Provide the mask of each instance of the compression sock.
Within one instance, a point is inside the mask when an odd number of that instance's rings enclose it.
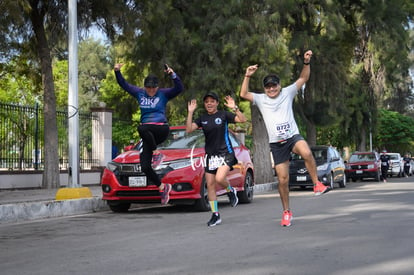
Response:
[[[218,212],[218,204],[217,200],[215,201],[209,201],[211,209],[212,212],[214,213]]]

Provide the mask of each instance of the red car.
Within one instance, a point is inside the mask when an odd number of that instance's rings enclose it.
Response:
[[[204,135],[201,129],[188,134],[185,130],[185,126],[173,126],[171,130],[168,139],[159,145],[153,157],[153,167],[163,183],[172,183],[172,190],[170,194],[170,204],[183,204],[192,205],[199,211],[208,211],[210,206],[208,201],[206,183],[204,176]],[[115,212],[127,212],[132,203],[147,203],[161,202],[158,187],[148,181],[140,166],[140,143],[135,148],[120,155],[107,164],[101,179],[101,184],[103,192],[103,200],[106,200],[111,210]],[[254,170],[249,151],[231,132],[230,137],[238,162],[229,173],[227,177],[233,187],[236,188],[240,203],[249,203],[253,200]],[[217,185],[216,190],[218,196],[227,194],[225,190]]]

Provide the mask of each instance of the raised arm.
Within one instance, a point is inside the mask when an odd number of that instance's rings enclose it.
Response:
[[[197,106],[197,104],[195,99],[192,99],[192,100],[188,102],[188,114],[186,122],[186,131],[187,133],[191,133],[192,132],[198,128],[198,126],[195,122],[194,124],[193,120],[192,120],[194,112]]]
[[[173,81],[174,83],[174,87],[170,88],[163,89],[163,91],[167,97],[167,98],[171,99],[175,97],[179,94],[184,90],[184,87],[182,82],[180,78],[173,70],[173,69],[166,64],[166,69],[163,71],[168,74]]]
[[[258,67],[257,63],[256,65],[252,65],[248,67],[247,67],[244,78],[242,84],[240,92],[240,97],[247,100],[251,102],[253,102],[253,94],[249,92],[249,82],[250,78],[255,72],[258,68]]]
[[[303,67],[301,73],[299,77],[296,81],[295,83],[297,87],[298,91],[309,79],[310,75],[310,62],[312,55],[313,54],[311,50],[309,50],[305,52],[304,56]]]
[[[135,97],[139,90],[139,87],[133,86],[135,85],[130,84],[125,80],[120,71],[123,64],[122,64],[119,63],[114,65],[114,70],[116,78],[117,81],[120,87],[121,87],[130,94]]]

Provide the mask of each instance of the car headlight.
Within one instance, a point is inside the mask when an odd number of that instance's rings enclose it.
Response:
[[[111,171],[113,172],[120,166],[116,163],[112,162],[108,162],[106,168]]]
[[[185,159],[174,161],[162,163],[154,169],[157,170],[161,170],[169,167],[170,168],[174,170],[180,169],[191,166],[200,166],[200,158],[196,158],[192,159]]]
[[[317,170],[319,171],[323,171],[328,169],[328,164],[322,164],[324,165],[317,166]]]

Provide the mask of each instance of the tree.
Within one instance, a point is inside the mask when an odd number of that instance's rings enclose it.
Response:
[[[412,147],[414,144],[414,128],[412,127],[414,124],[414,119],[410,117],[401,114],[397,112],[389,111],[382,109],[379,111],[378,122],[378,132],[381,134],[376,136],[376,143],[378,148],[385,149],[390,152],[398,152],[402,154],[402,155],[406,152],[412,151]]]
[[[56,116],[56,104],[55,89],[53,79],[52,64],[53,56],[58,55],[65,49],[67,34],[67,1],[39,0],[4,0],[0,4],[3,15],[0,20],[0,46],[8,51],[4,56],[6,60],[18,55],[24,55],[29,56],[33,67],[39,69],[42,81],[45,128],[44,129],[44,141],[47,146],[45,152],[45,166],[42,187],[47,188],[54,188],[59,187],[58,146],[58,140]],[[80,29],[87,30],[95,22],[107,32],[109,38],[114,39],[117,28],[127,34],[128,30],[122,26],[128,26],[129,18],[137,18],[133,16],[129,17],[129,12],[136,8],[128,1],[102,0],[80,0],[78,4],[79,23]]]

